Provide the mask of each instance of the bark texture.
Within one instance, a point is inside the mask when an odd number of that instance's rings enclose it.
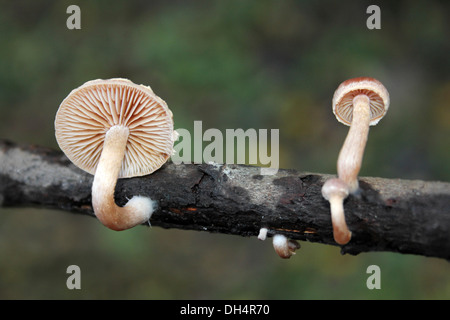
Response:
[[[334,176],[280,169],[276,175],[261,175],[259,167],[240,165],[198,164],[175,164],[169,162],[153,174],[138,178],[120,179],[116,187],[115,198],[118,205],[123,205],[134,195],[149,196],[160,205],[150,220],[153,226],[224,233],[245,236],[258,236],[260,228],[267,228],[269,237],[280,233],[291,239],[334,245],[329,203],[321,196],[321,188],[324,182]],[[372,178],[359,178],[361,192],[359,196],[349,196],[344,203],[347,223],[352,233],[352,240],[341,248],[342,253],[356,254],[371,251],[389,251],[450,259],[450,183],[445,182]],[[91,203],[91,189],[93,176],[77,168],[59,151],[37,146],[20,146],[10,142],[0,140],[0,207],[22,207],[29,206],[49,208],[94,216]]]

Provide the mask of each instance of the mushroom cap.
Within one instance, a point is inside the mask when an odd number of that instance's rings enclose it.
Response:
[[[135,84],[127,79],[115,78],[107,80],[100,79],[89,81],[71,92],[61,103],[55,118],[55,133],[57,141],[61,149],[74,164],[86,172],[94,174],[102,152],[106,133],[112,126],[121,125],[129,128],[129,134],[122,166],[118,178],[123,178],[150,174],[162,166],[173,153],[173,146],[176,134],[173,128],[173,116],[166,103],[153,92],[150,87]]]
[[[321,191],[323,196],[326,200],[330,200],[332,196],[338,196],[343,199],[345,199],[349,194],[349,189],[346,183],[340,179],[338,178],[331,178],[326,181],[323,186]]]
[[[344,81],[335,91],[332,102],[333,111],[338,121],[348,126],[351,124],[353,112],[353,98],[358,95],[363,94],[367,95],[370,101],[370,125],[376,125],[384,116],[389,108],[390,98],[387,89],[376,79],[368,77],[359,77]]]

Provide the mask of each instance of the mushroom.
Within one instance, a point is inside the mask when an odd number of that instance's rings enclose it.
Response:
[[[268,230],[267,228],[262,228],[259,230],[258,239],[262,241],[264,241],[265,240],[267,236]]]
[[[337,165],[338,179],[334,178],[327,181],[322,188],[322,196],[330,202],[331,214],[335,241],[340,244],[345,244],[349,242],[351,238],[351,233],[348,228],[345,219],[343,204],[344,199],[350,194],[356,194],[359,189],[358,176],[361,167],[364,151],[368,137],[369,127],[377,124],[384,116],[388,109],[390,100],[388,91],[378,80],[367,77],[360,77],[344,81],[336,90],[333,97],[333,112],[339,122],[351,126],[339,155]]]
[[[273,238],[273,246],[276,252],[281,258],[286,259],[290,258],[293,254],[294,255],[296,250],[300,248],[300,244],[297,241],[289,239],[285,236],[281,234],[276,234]]]
[[[343,203],[349,192],[347,184],[338,178],[334,178],[326,181],[322,188],[322,194],[324,198],[330,202],[330,206],[333,229],[333,233],[335,241],[339,244],[343,245],[349,242],[351,238],[351,233],[348,228],[346,223],[345,218]]]
[[[333,111],[338,121],[350,127],[349,131],[339,155],[337,165],[338,177],[348,185],[350,193],[356,193],[359,187],[357,177],[361,167],[363,155],[366,144],[368,138],[369,126],[374,126],[383,118],[388,109],[390,100],[388,91],[378,80],[367,77],[360,77],[344,81],[336,90],[333,97]]]
[[[166,103],[153,92],[150,87],[135,84],[127,79],[115,78],[107,80],[100,79],[89,81],[71,92],[61,103],[55,118],[55,133],[58,144],[69,159],[82,170],[94,175],[92,190],[92,204],[96,216],[107,227],[114,230],[125,230],[148,221],[155,209],[156,202],[145,196],[133,196],[124,207],[117,206],[114,200],[114,193],[117,179],[147,175],[161,167],[173,153],[173,145],[177,134],[173,129],[173,116]]]

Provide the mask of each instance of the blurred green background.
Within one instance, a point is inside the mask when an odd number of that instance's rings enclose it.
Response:
[[[449,1],[265,1],[43,1],[24,1],[0,1],[0,138],[26,144],[36,144],[58,148],[54,135],[54,118],[59,105],[71,90],[92,79],[120,77],[151,86],[168,104],[174,113],[175,127],[192,130],[194,120],[203,120],[203,128],[280,129],[280,167],[303,171],[335,174],[336,158],[349,128],[336,122],[331,110],[331,97],[341,81],[357,76],[372,76],[383,82],[391,94],[391,107],[386,117],[371,131],[360,176],[450,181],[450,122]],[[338,247],[307,243],[289,261],[278,258],[269,241],[200,232],[139,227],[119,233],[108,230],[92,218],[61,212],[27,208],[13,209],[0,208],[0,298],[5,299],[450,299],[450,262],[439,259],[389,253],[368,253],[357,256],[341,255]],[[81,267],[81,290],[68,290],[66,268],[73,263]],[[368,290],[366,268],[373,263],[381,267],[381,290]],[[381,30],[368,30],[366,7],[376,3],[381,9]],[[81,30],[68,30],[66,8],[72,4],[81,7]]]

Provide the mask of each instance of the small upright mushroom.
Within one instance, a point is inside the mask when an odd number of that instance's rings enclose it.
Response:
[[[388,110],[390,101],[389,94],[385,87],[378,80],[367,77],[360,77],[344,81],[337,89],[334,94],[332,103],[333,111],[338,121],[351,127],[349,131],[339,155],[337,165],[338,178],[329,180],[322,186],[322,194],[330,203],[334,237],[336,242],[343,245],[349,242],[351,238],[351,233],[348,229],[345,219],[343,204],[344,199],[350,194],[355,194],[359,189],[358,176],[361,166],[365,147],[368,139],[369,127],[377,124],[384,116]]]
[[[350,193],[354,193],[358,190],[359,186],[357,178],[361,167],[364,151],[368,138],[369,126],[374,126],[383,118],[389,107],[390,100],[388,91],[378,80],[367,77],[360,77],[344,81],[337,89],[334,94],[333,101],[333,111],[338,121],[350,127],[349,131],[339,155],[337,165],[338,177],[348,185]]]
[[[114,193],[117,179],[147,175],[161,167],[173,153],[173,146],[176,134],[173,128],[173,116],[166,103],[152,92],[150,87],[135,84],[126,79],[115,78],[107,80],[102,79],[89,81],[71,92],[61,103],[55,118],[55,133],[58,144],[69,159],[78,167],[94,176],[92,191],[92,204],[96,216],[107,227],[114,230],[125,230],[148,221],[155,208],[154,201],[147,197],[133,196],[124,207],[117,206],[114,200]]]

